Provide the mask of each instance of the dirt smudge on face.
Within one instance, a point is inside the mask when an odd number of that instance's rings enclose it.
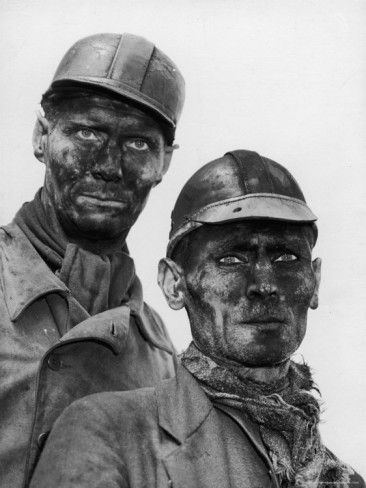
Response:
[[[63,103],[53,127],[48,135],[44,158],[46,167],[45,187],[47,191],[48,204],[52,206],[65,232],[71,235],[79,234],[86,238],[99,239],[107,239],[125,235],[134,223],[143,209],[151,190],[162,178],[165,144],[164,136],[160,125],[148,114],[119,100],[95,95],[85,98],[73,98]],[[88,200],[83,195],[97,197]]]
[[[266,222],[243,222],[204,226],[191,233],[185,252],[183,265],[187,289],[187,309],[196,343],[214,357],[222,357],[251,365],[268,364],[268,361],[279,362],[291,356],[301,343],[306,330],[307,313],[315,286],[315,279],[311,261],[311,247],[302,227],[277,223],[273,225]]]

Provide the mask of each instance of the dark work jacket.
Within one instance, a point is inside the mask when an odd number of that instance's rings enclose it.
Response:
[[[31,488],[258,488],[278,488],[278,481],[273,473],[273,467],[261,439],[258,427],[238,410],[213,404],[190,373],[180,366],[177,369],[177,377],[162,381],[157,387],[127,392],[112,392],[93,395],[77,401],[66,409],[55,425],[47,441],[31,483]],[[349,488],[365,488],[362,479],[356,474]]]
[[[221,409],[215,408],[195,379],[182,367],[178,367],[177,377],[166,380],[156,387],[127,392],[112,392],[93,395],[74,402],[59,418],[47,441],[31,482],[31,488],[195,488],[278,488],[268,456],[255,426],[246,420],[240,420],[242,426]]]
[[[142,302],[133,310],[128,306],[122,306],[91,317],[84,310],[84,319],[62,336],[62,331],[68,330],[70,293],[66,287],[50,270],[34,249],[20,228],[14,223],[0,229],[0,486],[6,488],[19,488],[27,484],[52,425],[64,409],[74,400],[93,393],[115,390],[126,390],[154,385],[160,380],[174,375],[173,348],[161,319],[152,309]]]

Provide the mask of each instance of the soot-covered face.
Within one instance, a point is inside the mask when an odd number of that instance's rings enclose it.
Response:
[[[265,223],[258,221],[203,226],[190,235],[183,272],[185,283],[185,305],[190,319],[193,336],[198,346],[206,353],[214,358],[250,366],[264,366],[278,364],[289,358],[298,348],[305,336],[308,307],[317,307],[317,295],[320,276],[320,260],[311,261],[312,237],[308,227],[279,223]]]
[[[104,239],[115,238],[124,233],[132,226],[143,209],[152,187],[159,183],[167,167],[165,160],[165,142],[162,130],[157,122],[147,114],[136,108],[120,101],[95,95],[95,96],[75,98],[63,103],[62,109],[53,123],[43,120],[42,134],[38,140],[40,158],[46,165],[45,189],[59,220],[66,232],[93,239]]]

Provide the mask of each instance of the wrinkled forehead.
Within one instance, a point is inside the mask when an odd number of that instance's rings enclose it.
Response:
[[[243,221],[234,223],[216,224],[206,224],[191,233],[190,237],[193,247],[192,251],[205,248],[244,247],[242,248],[269,247],[275,247],[279,245],[293,244],[299,247],[307,248],[311,250],[314,240],[310,226],[285,222],[262,220],[254,220],[252,221]]]
[[[134,125],[138,128],[154,131],[157,134],[164,136],[165,127],[149,112],[122,97],[116,96],[104,91],[103,92],[80,89],[73,90],[70,88],[67,90],[62,90],[53,92],[45,96],[42,101],[42,105],[45,110],[46,116],[55,122],[66,121],[70,119],[77,121],[85,120],[97,123],[121,124]]]
[[[88,96],[76,93],[77,94],[60,99],[58,103],[59,109],[63,112],[70,114],[83,114],[89,116],[100,116],[104,114],[119,117],[132,117],[149,125],[159,127],[158,122],[152,117],[150,115],[139,108],[121,99],[109,97],[97,94],[91,94]]]

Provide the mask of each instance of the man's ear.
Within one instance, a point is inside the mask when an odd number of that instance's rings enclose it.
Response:
[[[185,282],[182,268],[179,265],[169,258],[164,258],[159,261],[158,276],[158,283],[170,307],[175,310],[178,310],[183,308],[185,304]]]
[[[171,146],[165,146],[164,153],[164,161],[163,166],[162,175],[166,175],[165,174],[169,168],[172,157],[174,150],[178,149],[179,147],[179,145],[175,144]]]
[[[321,278],[321,260],[320,258],[316,258],[312,263],[312,265],[315,277],[315,287],[310,303],[310,308],[315,310],[318,306],[319,302],[319,289]]]
[[[33,145],[34,155],[40,162],[45,163],[44,156],[44,150],[46,142],[47,137],[49,132],[49,122],[38,110],[37,115],[37,119],[34,127],[33,134],[33,139],[32,137]]]

